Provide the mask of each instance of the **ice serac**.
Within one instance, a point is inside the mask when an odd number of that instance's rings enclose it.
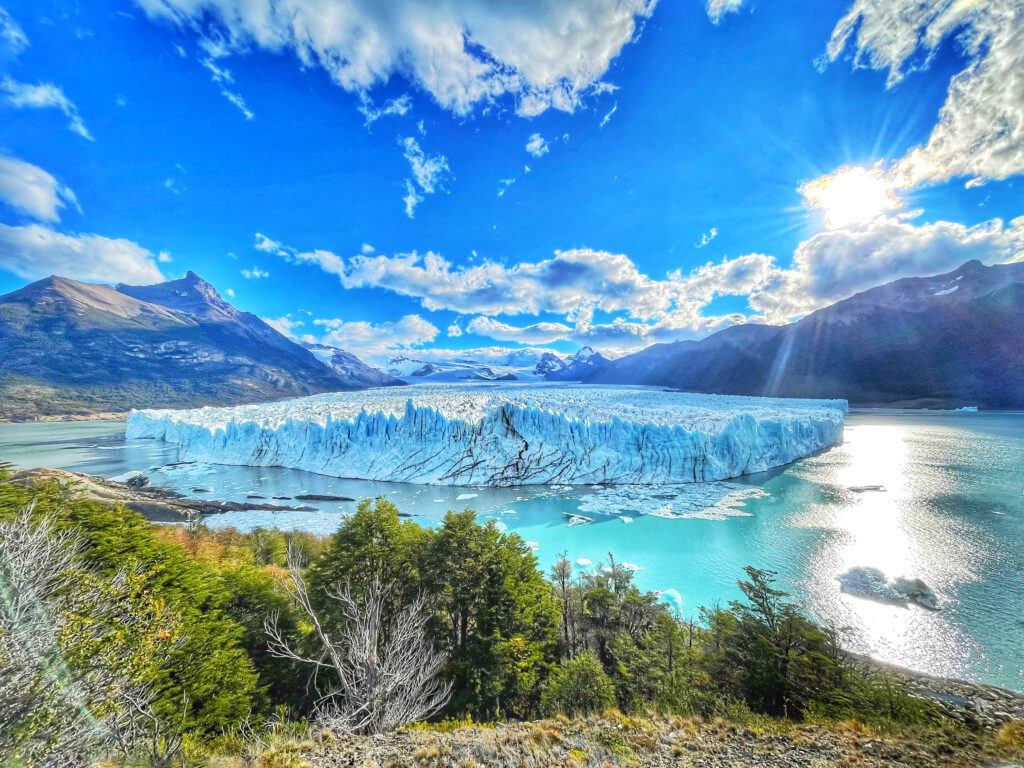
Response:
[[[185,410],[133,410],[126,426],[128,437],[161,439],[179,445],[179,459],[239,465],[282,466],[342,477],[432,484],[503,486],[554,483],[682,483],[720,480],[779,466],[841,441],[847,401],[779,399],[689,394],[642,389],[553,386],[488,386],[454,385],[339,393],[259,405]]]

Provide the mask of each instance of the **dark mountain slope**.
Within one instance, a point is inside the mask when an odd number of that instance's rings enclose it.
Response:
[[[657,345],[612,362],[587,378],[588,382],[657,384],[697,392],[804,397],[846,397],[852,404],[945,407],[969,404],[990,408],[1024,408],[1024,263],[986,267],[975,260],[950,273],[933,277],[904,279],[869,290],[814,313],[787,326],[744,325],[728,328],[700,341]]]
[[[210,285],[191,272],[185,279],[144,287],[92,285],[52,276],[0,298],[0,417],[11,417],[126,410],[132,407],[175,406],[242,403],[352,388],[303,348],[282,336],[252,314],[240,312],[223,300]]]

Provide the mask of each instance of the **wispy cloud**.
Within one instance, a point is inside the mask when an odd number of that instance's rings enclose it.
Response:
[[[326,332],[321,339],[322,343],[341,348],[361,357],[382,356],[390,355],[399,350],[406,350],[434,340],[439,335],[439,329],[419,315],[411,314],[394,320],[376,324],[364,321],[346,321],[339,319],[317,319],[313,321],[315,325],[323,328]]]
[[[599,123],[599,128],[605,127],[612,117],[617,110],[617,103],[616,101],[610,111],[606,113]]]
[[[365,120],[364,124],[368,129],[375,122],[385,117],[392,116],[402,116],[408,113],[412,106],[412,99],[407,93],[402,96],[386,101],[382,107],[376,107],[368,96],[364,95],[358,108],[359,112],[363,115]],[[424,133],[421,120],[419,126],[420,134]]]
[[[517,178],[508,178],[504,179],[499,179],[499,188],[497,194],[498,197],[502,197],[510,186],[516,182]]]
[[[712,227],[707,233],[702,234],[701,239],[693,246],[699,249],[705,247],[713,240],[714,240],[718,233],[718,229],[716,227]]]
[[[12,56],[16,56],[29,47],[30,43],[23,30],[5,9],[0,6],[0,53],[6,53]]]
[[[265,278],[269,276],[269,272],[262,270],[258,267],[254,267],[250,269],[246,268],[240,270],[240,273],[245,279],[250,280]]]
[[[16,81],[7,76],[0,84],[0,89],[7,93],[6,100],[13,106],[19,108],[54,108],[60,110],[69,120],[69,130],[88,140],[93,140],[80,115],[77,107],[64,93],[61,88],[51,83],[30,84]]]
[[[423,201],[425,195],[433,194],[442,189],[445,182],[450,179],[450,171],[446,157],[441,154],[429,155],[423,151],[415,137],[406,137],[399,142],[404,147],[404,157],[409,163],[414,180],[406,179],[405,184],[407,193],[403,200],[406,206],[406,215],[413,219],[416,206]]]

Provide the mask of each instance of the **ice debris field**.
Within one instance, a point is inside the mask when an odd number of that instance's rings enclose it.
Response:
[[[158,438],[178,445],[179,459],[237,465],[290,467],[338,477],[443,485],[612,484],[688,483],[721,480],[782,465],[841,441],[847,405],[846,400],[801,400],[694,394],[619,387],[491,385],[428,385],[328,394],[266,404],[218,408],[132,411],[127,424],[128,438]]]

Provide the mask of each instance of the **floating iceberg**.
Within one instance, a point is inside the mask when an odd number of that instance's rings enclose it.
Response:
[[[782,465],[841,441],[847,405],[846,400],[802,400],[690,394],[637,388],[568,386],[451,386],[379,389],[321,395],[267,404],[217,408],[132,411],[126,429],[129,438],[155,438],[179,445],[179,458],[232,465],[281,466],[341,477],[444,485],[605,484],[685,483],[715,481]]]
[[[854,567],[837,577],[843,591],[852,595],[882,602],[887,602],[905,605],[909,601],[931,610],[939,610],[938,600],[933,590],[919,578],[898,577],[890,582],[881,570],[871,567]]]

